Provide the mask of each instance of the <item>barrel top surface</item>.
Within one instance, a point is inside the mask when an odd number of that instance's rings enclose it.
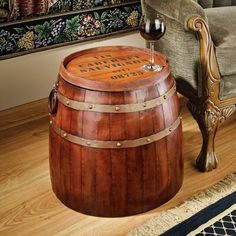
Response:
[[[166,59],[162,54],[155,52],[155,63],[161,65],[163,68],[161,72],[144,71],[142,66],[148,63],[150,55],[149,49],[145,49],[125,46],[110,46],[106,47],[98,47],[77,52],[66,57],[60,67],[60,74],[63,79],[70,83],[83,88],[101,91],[124,91],[141,89],[157,83],[168,76],[170,72],[168,63]]]

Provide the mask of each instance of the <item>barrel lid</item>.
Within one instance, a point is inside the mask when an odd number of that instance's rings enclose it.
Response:
[[[66,57],[60,67],[60,76],[66,81],[74,85],[88,89],[102,91],[122,91],[135,90],[151,86],[166,78],[170,74],[168,62],[162,54],[155,52],[155,62],[163,67],[162,72],[156,72],[144,71],[142,67],[143,65],[148,63],[149,59],[149,49],[143,49],[134,47],[120,46],[108,46],[104,47],[98,47],[77,52]]]

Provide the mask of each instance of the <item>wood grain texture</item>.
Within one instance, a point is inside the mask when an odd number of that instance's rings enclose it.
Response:
[[[48,162],[48,118],[42,118],[17,127],[6,129],[0,133],[0,236],[25,236],[25,235],[46,236],[58,235],[63,236],[113,236],[124,235],[135,227],[153,217],[161,211],[175,206],[196,193],[213,185],[227,175],[236,171],[236,164],[235,160],[236,152],[236,134],[234,131],[236,128],[236,116],[232,115],[224,124],[224,128],[220,130],[216,139],[216,143],[218,147],[217,152],[220,163],[217,169],[208,173],[200,173],[194,166],[195,157],[201,145],[201,135],[197,125],[193,119],[185,106],[182,110],[183,119],[185,172],[183,186],[177,195],[171,201],[160,207],[146,213],[130,217],[116,218],[102,218],[87,216],[73,211],[67,208],[57,200],[51,189]]]
[[[27,123],[34,120],[37,120],[48,115],[47,104],[47,98],[29,103],[12,108],[2,111],[0,111],[0,131],[13,127]]]
[[[60,73],[57,83],[57,90],[59,95],[70,99],[69,104],[73,102],[83,102],[89,105],[94,104],[90,110],[74,110],[59,100],[57,112],[52,114],[52,125],[50,129],[50,164],[53,189],[57,197],[67,206],[76,211],[94,216],[113,217],[127,216],[143,212],[157,207],[172,198],[181,187],[183,178],[182,141],[182,132],[181,127],[173,130],[160,140],[148,143],[145,137],[149,137],[171,127],[178,118],[180,114],[178,98],[176,92],[166,99],[159,106],[155,103],[152,108],[145,109],[147,103],[151,100],[165,96],[176,85],[168,67],[168,63],[164,57],[157,53],[156,58],[164,68],[161,72],[146,72],[142,70],[143,58],[147,58],[146,50],[129,47],[106,47],[96,49],[86,50],[68,57],[72,60],[65,65],[67,72],[73,72],[73,76]],[[138,111],[117,113],[115,109],[108,113],[93,110],[93,106],[106,105],[118,107],[127,103],[131,106],[138,103],[142,109]],[[80,145],[59,135],[55,134],[55,124],[68,135],[76,133],[76,129],[82,129],[82,133],[77,137],[89,140],[89,145]],[[94,140],[103,142],[114,141],[114,150],[110,146],[103,148],[95,148],[93,144]],[[126,148],[123,142],[128,141],[133,142],[144,137],[144,145],[139,145]],[[95,84],[94,89],[87,89],[83,82],[93,80]],[[123,78],[113,79],[117,74],[125,76]],[[114,91],[107,90],[113,82]],[[142,72],[139,76],[131,76],[133,73],[137,73]],[[126,85],[132,85],[128,91]],[[78,170],[74,169],[74,161]],[[150,81],[156,81],[151,86]],[[130,76],[126,76],[127,69]],[[117,142],[121,147],[117,148]],[[164,141],[165,145],[161,145]]]
[[[164,68],[160,73],[155,73],[147,71],[145,73],[142,69],[142,66],[149,63],[149,50],[135,47],[116,46],[105,47],[101,47],[84,50],[72,54],[65,58],[60,67],[60,76],[64,78],[68,82],[77,86],[89,89],[101,91],[128,91],[140,89],[150,86],[166,78],[169,74],[169,64],[164,56],[157,52],[155,52],[155,62]]]
[[[179,192],[172,200],[160,207],[146,213],[130,217],[116,218],[103,218],[87,216],[73,211],[67,208],[57,200],[51,189],[48,162],[48,118],[42,118],[17,127],[6,129],[0,133],[0,235],[5,236],[26,236],[24,235],[47,236],[57,235],[64,236],[113,236],[124,235],[132,229],[154,216],[159,212],[175,206],[179,204],[194,194],[213,185],[227,175],[236,171],[236,164],[235,160],[236,152],[235,145],[236,147],[236,116],[232,115],[224,124],[224,128],[220,130],[216,139],[217,152],[220,162],[219,168],[209,173],[202,173],[196,170],[194,166],[194,159],[201,145],[201,135],[197,125],[184,105],[182,112],[183,117],[185,173],[183,186]]]
[[[200,89],[199,91],[200,97],[196,99],[190,97],[188,106],[193,116],[196,120],[202,133],[203,141],[201,150],[196,160],[196,164],[199,169],[204,172],[213,170],[213,169],[217,168],[218,162],[215,150],[215,138],[219,128],[224,121],[236,111],[236,97],[225,99],[220,98],[220,86],[222,77],[218,65],[215,46],[212,40],[208,24],[202,17],[196,16],[191,16],[188,21],[188,28],[198,34],[200,49],[200,55],[201,73],[202,77],[200,81]]]

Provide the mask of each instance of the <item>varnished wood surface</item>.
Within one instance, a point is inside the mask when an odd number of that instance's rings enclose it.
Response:
[[[217,152],[220,163],[218,169],[208,173],[202,173],[196,170],[194,166],[195,159],[201,144],[201,136],[197,125],[185,107],[183,113],[184,143],[185,173],[184,183],[182,188],[175,198],[166,204],[159,208],[136,216],[112,219],[92,217],[77,213],[63,206],[57,199],[52,192],[50,184],[48,161],[48,118],[43,118],[39,120],[24,124],[18,127],[10,128],[0,133],[0,235],[17,236],[35,235],[50,236],[54,235],[99,236],[124,235],[135,227],[154,216],[160,211],[175,206],[196,193],[211,186],[232,172],[236,171],[236,164],[235,160],[236,154],[236,117],[234,114],[227,120],[219,131],[216,140]]]
[[[104,113],[102,109],[95,112],[92,107],[87,111],[73,109],[59,101],[57,111],[52,113],[52,125],[50,129],[50,149],[49,163],[53,190],[58,198],[67,206],[81,213],[95,216],[116,217],[132,215],[152,209],[166,202],[176,194],[182,185],[183,179],[182,136],[181,123],[176,129],[169,132],[162,139],[154,141],[149,138],[153,135],[157,135],[164,130],[169,130],[179,117],[179,104],[178,97],[176,92],[161,104],[150,109],[144,110],[150,100],[166,95],[175,84],[169,70],[165,69],[165,73],[157,72],[148,73],[150,77],[145,78],[145,71],[143,76],[139,76],[140,81],[148,82],[142,89],[135,88],[135,82],[132,91],[122,91],[118,92],[102,91],[90,90],[69,84],[67,80],[71,78],[59,77],[57,84],[58,93],[74,101],[90,104],[114,106],[110,113]],[[130,71],[141,70],[140,63],[133,63],[133,58],[144,50],[139,49],[114,47],[105,47],[106,51],[98,49],[98,53],[88,50],[88,56],[85,52],[82,62],[92,58],[94,64],[101,61],[97,57],[119,56],[126,57],[126,62],[131,62]],[[115,109],[121,104],[140,104],[140,111],[116,113]],[[110,76],[116,74],[111,71],[109,76],[106,72],[100,75],[105,78],[100,78],[98,74],[90,73],[91,78],[95,76],[97,82],[103,79],[105,84],[110,83]],[[149,86],[149,82],[155,76],[164,76],[159,83]],[[89,140],[82,145],[75,144],[75,138]],[[126,82],[130,83],[134,78],[125,78],[120,81],[119,87]],[[127,67],[114,61],[121,73]],[[132,144],[139,141],[138,145],[126,148],[125,143],[129,141]],[[93,148],[94,140],[101,142],[100,148]],[[73,64],[77,70],[80,63],[80,56]],[[75,136],[73,140],[63,137],[66,134]],[[77,78],[78,83],[83,75],[80,69]],[[109,58],[107,66],[112,65],[114,59]],[[111,144],[107,147],[108,141],[114,142],[111,149]],[[85,79],[91,80],[87,71]],[[141,144],[139,139],[144,139],[145,143]],[[61,131],[56,133],[56,125]],[[127,58],[128,52],[132,57]],[[160,55],[160,60],[164,59]],[[165,77],[166,72],[169,76]],[[60,133],[63,129],[62,135]]]
[[[4,129],[4,130],[12,127],[21,125],[29,122],[35,120],[45,117],[48,115],[47,103],[47,99],[40,99],[42,100],[33,101],[33,102],[22,105],[2,111],[0,111],[0,131]]]
[[[68,82],[81,87],[94,90],[103,91],[130,91],[144,88],[160,82],[169,75],[169,64],[164,55],[157,52],[154,55],[156,63],[163,67],[162,71],[158,72],[148,71],[143,71],[142,66],[149,63],[150,53],[149,49],[123,46],[107,46],[105,47],[101,47],[84,50],[72,54],[65,58],[60,67],[60,76],[64,78]]]
[[[211,35],[208,24],[202,17],[196,16],[189,17],[188,24],[189,29],[190,29],[198,34],[200,50],[200,55],[201,73],[202,77],[199,81],[198,94],[202,94],[198,99],[189,97],[189,102],[188,106],[193,116],[198,123],[202,133],[203,141],[201,149],[196,161],[197,168],[204,172],[214,170],[218,165],[218,161],[216,153],[217,146],[215,144],[215,137],[219,128],[226,119],[236,111],[236,97],[232,97],[227,99],[220,99],[221,83],[221,77],[217,59],[215,47],[211,37]]]

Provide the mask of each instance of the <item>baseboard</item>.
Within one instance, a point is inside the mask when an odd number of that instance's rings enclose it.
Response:
[[[15,107],[2,111],[0,111],[0,131],[4,130],[24,124],[44,117],[48,116],[47,102],[47,98],[29,103]]]

